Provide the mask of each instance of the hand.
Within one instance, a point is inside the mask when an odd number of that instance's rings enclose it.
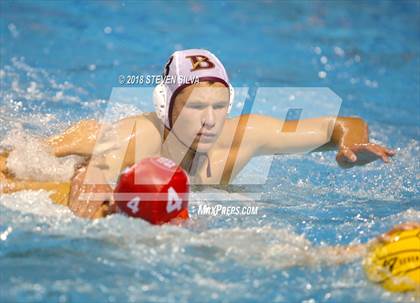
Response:
[[[390,242],[392,238],[392,235],[396,233],[397,232],[419,228],[420,228],[420,222],[405,222],[407,223],[400,224],[395,226],[389,231],[381,235],[377,238],[378,241],[384,243]]]
[[[7,161],[8,153],[4,153],[0,152],[0,174],[1,172],[5,173],[7,170]]]
[[[98,184],[84,184],[86,173],[86,168],[84,167],[77,171],[72,181],[69,203],[69,207],[75,215],[85,218],[93,219],[104,217],[109,214],[115,212],[115,206],[113,200],[113,189],[102,179],[98,180]]]
[[[354,166],[360,166],[374,161],[378,159],[382,159],[386,163],[390,163],[389,157],[395,156],[396,152],[385,147],[372,143],[363,143],[361,144],[352,144],[354,145],[340,147],[338,154],[337,152],[336,160],[341,168],[350,168]]]

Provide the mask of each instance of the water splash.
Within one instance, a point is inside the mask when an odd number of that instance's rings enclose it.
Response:
[[[51,149],[42,138],[36,137],[29,134],[22,129],[18,129],[11,130],[8,134],[0,143],[0,149],[10,150],[7,162],[7,168],[16,178],[21,180],[42,181],[65,181],[70,180],[74,173],[75,167],[84,160],[81,156],[70,156],[58,158],[53,155]]]

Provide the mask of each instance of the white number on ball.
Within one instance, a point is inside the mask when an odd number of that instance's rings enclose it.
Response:
[[[169,213],[175,210],[180,210],[182,206],[182,200],[178,195],[175,190],[171,187],[168,190],[168,196],[167,209],[166,207],[167,213]]]
[[[160,158],[157,159],[157,163],[158,162],[168,168],[171,168],[175,166],[176,164],[172,160],[165,158],[160,157]]]
[[[127,203],[127,207],[131,209],[133,214],[135,214],[139,211],[139,207],[138,206],[140,202],[140,198],[138,197],[136,197],[132,199]]]

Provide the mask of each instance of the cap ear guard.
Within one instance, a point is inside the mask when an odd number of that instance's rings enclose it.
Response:
[[[153,93],[153,100],[155,111],[159,119],[167,126],[167,109],[168,111],[167,104],[167,96],[165,84],[161,83],[154,88]]]

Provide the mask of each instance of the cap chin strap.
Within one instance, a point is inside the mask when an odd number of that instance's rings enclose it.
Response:
[[[201,157],[206,157],[207,159],[207,167],[206,171],[207,175],[207,178],[211,177],[210,159],[209,158],[207,153],[197,152],[195,153],[198,153],[198,158],[196,159],[195,157],[190,167],[190,171],[192,175],[196,175],[198,168],[198,164]]]
[[[175,133],[175,132],[165,125],[165,128],[174,135],[177,140],[184,146],[186,147],[191,151],[198,155],[197,159],[194,155],[194,158],[189,167],[188,170],[191,175],[195,175],[197,173],[199,160],[203,156],[207,158],[207,167],[206,171],[208,179],[210,176],[211,178],[211,173],[210,160],[207,152],[200,152],[194,149],[187,145],[181,140],[179,138]]]

